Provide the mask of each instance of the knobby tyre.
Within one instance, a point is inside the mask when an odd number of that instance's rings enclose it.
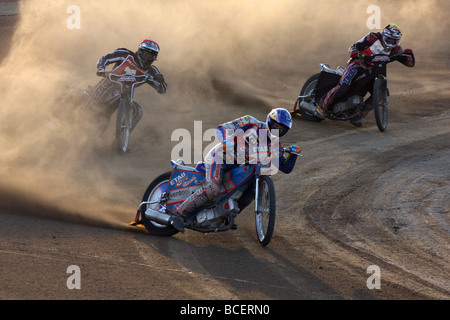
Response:
[[[275,188],[272,180],[270,176],[261,176],[259,183],[258,206],[255,215],[256,231],[259,243],[263,246],[266,246],[271,241],[274,230],[276,214],[276,199]]]
[[[388,95],[387,91],[386,78],[380,77],[375,79],[373,91],[373,95],[374,111],[376,122],[378,128],[381,132],[385,132],[387,128],[388,120]]]
[[[122,98],[120,101],[117,112],[116,129],[116,140],[118,151],[121,153],[126,153],[128,150],[129,144],[132,125],[132,107],[126,99]]]

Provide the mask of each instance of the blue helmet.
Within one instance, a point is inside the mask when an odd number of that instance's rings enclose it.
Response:
[[[274,129],[278,129],[279,131],[279,137],[283,136],[289,131],[292,126],[292,118],[290,112],[283,108],[276,108],[271,111],[267,116],[266,124],[268,129],[270,130]]]

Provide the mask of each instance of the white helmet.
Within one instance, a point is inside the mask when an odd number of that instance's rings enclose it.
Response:
[[[151,64],[155,61],[158,55],[160,49],[158,44],[154,41],[149,39],[145,39],[147,40],[142,41],[139,46],[137,51],[136,54],[140,67],[144,68],[145,69],[149,68]]]
[[[396,24],[388,24],[382,31],[382,41],[384,46],[388,48],[393,48],[400,44],[400,39],[401,41],[402,34],[399,28]]]

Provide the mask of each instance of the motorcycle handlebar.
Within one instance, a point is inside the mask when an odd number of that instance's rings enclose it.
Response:
[[[392,56],[391,56],[384,54],[380,54],[374,55],[369,57],[369,62],[374,63],[387,63],[392,62],[397,60],[403,56],[406,56],[404,55],[400,53],[401,54],[396,54]],[[360,57],[360,59],[365,59],[362,57]]]
[[[300,155],[301,151],[301,148],[298,146],[292,145],[292,146],[284,148],[284,152],[297,155]]]
[[[106,71],[108,72],[104,72],[103,77],[107,78],[112,81],[114,82],[118,82],[127,81],[128,78],[128,81],[134,80],[136,82],[144,82],[153,80],[153,77],[150,75],[146,75],[148,74],[138,76],[130,74],[121,74],[123,75],[115,74],[110,71]],[[112,77],[116,77],[119,79],[112,79]]]
[[[138,82],[142,82],[150,80],[154,80],[152,79],[154,78],[149,75],[142,75],[138,76],[130,74],[125,74],[121,75],[112,73],[110,72],[108,76],[110,80],[114,80],[110,78],[113,76],[118,78],[118,81],[128,81],[125,79],[134,79]],[[124,80],[121,80],[122,79]]]

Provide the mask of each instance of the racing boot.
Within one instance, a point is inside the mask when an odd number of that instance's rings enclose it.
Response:
[[[362,125],[362,121],[360,116],[357,116],[355,117],[351,119],[350,118],[350,123],[354,125],[354,126],[361,127]]]
[[[373,101],[373,97],[371,95],[365,102],[362,108],[361,109],[361,116],[362,118],[366,117],[369,112],[374,109]]]
[[[350,123],[358,127],[362,126],[362,118],[366,117],[369,112],[374,109],[373,104],[373,99],[371,95],[364,103],[361,107],[361,103],[360,105],[360,116],[355,117],[351,119],[350,118]]]

